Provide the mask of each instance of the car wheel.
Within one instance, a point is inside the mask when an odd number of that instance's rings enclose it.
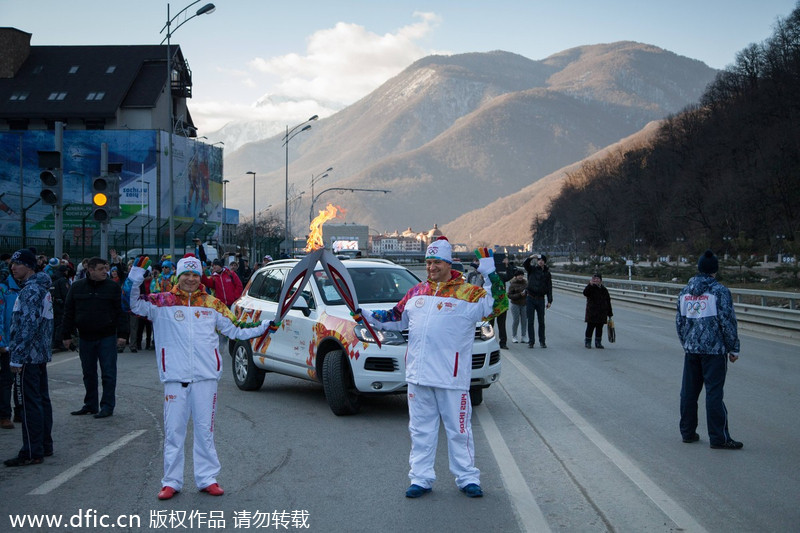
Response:
[[[349,365],[342,350],[336,350],[328,353],[324,358],[322,378],[325,395],[330,408],[336,416],[352,415],[357,413],[360,408],[359,396],[353,389]]]
[[[483,387],[478,386],[476,387],[471,387],[470,392],[471,406],[477,406],[481,404],[483,400]]]
[[[239,389],[248,391],[257,390],[262,386],[265,378],[265,371],[257,367],[252,360],[252,352],[250,342],[235,342],[232,359],[233,357],[232,371],[235,382]]]

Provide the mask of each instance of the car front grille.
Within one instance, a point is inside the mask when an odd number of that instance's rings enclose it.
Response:
[[[396,359],[388,357],[368,357],[364,363],[364,369],[366,370],[382,372],[393,372],[399,370],[399,365]]]
[[[473,354],[472,359],[472,369],[475,370],[483,368],[485,364],[486,360],[486,354]],[[490,361],[489,365],[496,365],[500,360],[500,351],[495,351],[490,354],[489,362]]]

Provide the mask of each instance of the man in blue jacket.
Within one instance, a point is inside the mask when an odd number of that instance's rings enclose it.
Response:
[[[715,279],[719,266],[717,257],[708,249],[698,261],[698,273],[679,294],[676,321],[677,332],[685,353],[683,376],[680,398],[680,429],[684,444],[699,441],[699,436],[696,431],[698,423],[698,398],[704,385],[706,389],[706,404],[707,426],[711,448],[732,450],[741,449],[743,444],[732,439],[728,430],[727,410],[723,402],[723,396],[728,360],[732,363],[738,359],[740,346],[737,330],[737,322],[730,291]]]
[[[10,330],[10,365],[22,397],[22,431],[23,445],[16,457],[3,461],[7,467],[25,466],[43,463],[43,457],[53,454],[52,427],[52,408],[49,395],[47,372],[47,364],[51,359],[53,320],[52,298],[49,290],[51,283],[50,277],[42,272],[36,272],[36,258],[30,250],[22,249],[14,253],[11,260],[12,274],[22,288],[14,305]]]

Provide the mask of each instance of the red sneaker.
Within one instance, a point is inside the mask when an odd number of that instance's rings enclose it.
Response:
[[[158,499],[162,500],[166,500],[170,499],[178,492],[173,488],[169,486],[164,486],[158,494]]]
[[[201,488],[201,492],[205,492],[213,496],[220,496],[224,494],[224,490],[220,487],[218,483],[214,483],[202,489]]]

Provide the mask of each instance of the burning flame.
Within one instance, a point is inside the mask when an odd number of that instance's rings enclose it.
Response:
[[[339,206],[335,206],[329,203],[324,210],[320,210],[318,216],[314,218],[310,225],[310,230],[307,241],[306,252],[311,252],[318,249],[324,248],[323,231],[322,227],[325,222],[335,218],[341,218],[348,212],[343,208]]]

